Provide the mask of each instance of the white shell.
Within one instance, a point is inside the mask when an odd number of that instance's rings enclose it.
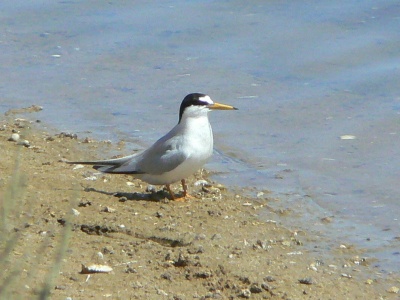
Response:
[[[82,268],[81,273],[83,274],[102,273],[108,273],[112,271],[113,270],[110,266],[104,265],[92,264],[88,266],[82,264]]]
[[[351,140],[356,139],[356,136],[352,135],[344,135],[340,136],[340,139],[343,140]]]

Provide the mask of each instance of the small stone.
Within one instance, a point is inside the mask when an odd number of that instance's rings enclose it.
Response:
[[[199,180],[195,182],[194,185],[195,186],[208,186],[206,187],[212,186],[205,180]]]
[[[89,201],[81,201],[80,203],[79,201],[78,207],[85,207],[90,206],[93,204]]]
[[[152,185],[148,185],[146,188],[146,192],[151,193],[156,193],[156,191],[157,191],[155,186]]]
[[[205,272],[199,272],[194,274],[194,276],[195,278],[206,279],[211,277],[212,275],[212,273],[207,271],[203,271]]]
[[[159,295],[168,296],[168,292],[167,294],[164,290],[158,289],[157,290],[157,294]]]
[[[321,222],[325,224],[333,223],[331,222],[333,221],[332,217],[326,216],[328,217],[325,217],[321,218]]]
[[[248,289],[242,289],[239,295],[239,297],[249,299],[251,296],[251,291]]]
[[[265,281],[270,282],[274,282],[276,279],[272,276],[266,276],[264,279]]]
[[[9,139],[8,140],[8,141],[12,141],[16,142],[20,139],[20,135],[17,133],[13,133]]]
[[[400,290],[398,287],[394,286],[393,286],[386,291],[390,293],[398,294]]]
[[[61,133],[57,135],[60,138],[65,138],[67,137],[73,139],[77,139],[77,134],[74,134],[66,132],[61,132]]]
[[[125,270],[125,273],[137,273],[137,270],[128,265]]]
[[[174,266],[177,267],[185,267],[189,265],[189,260],[181,253],[180,253],[177,260],[175,261],[174,262]]]
[[[86,265],[82,264],[82,267],[81,274],[85,274],[102,273],[108,273],[112,271],[113,269],[110,267],[106,265],[97,265],[99,264]]]
[[[256,293],[260,293],[262,292],[262,288],[256,283],[253,283],[250,288],[250,292],[256,294]]]
[[[160,274],[162,275],[160,277],[163,279],[170,281],[172,280],[172,278],[171,274],[167,272],[167,273]]]
[[[83,141],[83,143],[89,143],[94,142],[88,137],[86,137]]]
[[[264,196],[264,192],[261,191],[257,193],[256,197],[259,198],[263,197]]]
[[[211,240],[218,240],[222,239],[222,238],[221,234],[214,234],[211,238]]]
[[[303,278],[298,280],[299,282],[299,283],[303,284],[310,285],[314,283],[312,278],[310,277],[306,277],[308,278]]]
[[[200,254],[205,252],[203,251],[205,251],[203,246],[199,245],[201,246],[190,248],[186,251],[190,254]]]
[[[202,233],[200,234],[199,234],[195,236],[195,240],[205,240],[206,239],[206,235]]]
[[[19,140],[17,144],[20,145],[21,145],[28,148],[29,146],[30,148],[30,142],[27,140]]]
[[[269,292],[272,290],[272,287],[265,283],[262,283],[261,286],[261,288]]]
[[[373,282],[373,280],[371,279],[367,279],[365,283],[366,284],[371,285]]]
[[[77,210],[73,208],[72,207],[72,212],[74,216],[79,216],[80,214],[81,213]]]
[[[107,206],[103,208],[102,211],[103,212],[112,213],[116,211],[116,209],[115,209]]]
[[[127,197],[120,197],[119,200],[119,202],[126,202],[128,200]]]
[[[218,194],[220,193],[220,189],[215,187],[209,186],[207,186],[203,185],[202,187],[202,191],[209,194],[214,194],[212,195]]]

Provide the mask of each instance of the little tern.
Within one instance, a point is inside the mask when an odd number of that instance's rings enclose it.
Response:
[[[199,93],[193,93],[187,95],[182,101],[179,112],[179,122],[172,130],[158,140],[150,147],[142,152],[120,158],[95,161],[83,161],[67,162],[71,164],[80,164],[93,165],[93,168],[104,173],[121,174],[129,174],[147,183],[157,185],[165,185],[172,199],[175,200],[176,198],[169,185],[180,180],[183,188],[183,197],[187,196],[187,187],[185,179],[194,173],[202,167],[212,155],[213,147],[213,135],[211,126],[208,117],[208,113],[212,110],[238,110],[234,107],[229,105],[214,102],[208,95]]]

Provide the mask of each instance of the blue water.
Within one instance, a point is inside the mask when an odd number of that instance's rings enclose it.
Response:
[[[207,167],[222,173],[216,178],[233,186],[255,187],[260,190],[269,190],[280,199],[279,206],[292,208],[299,216],[286,221],[289,226],[302,227],[331,237],[333,247],[343,239],[367,248],[371,256],[379,257],[382,268],[400,266],[400,256],[395,254],[399,246],[400,171],[400,3],[396,1],[177,1],[147,2],[107,1],[3,1],[0,5],[0,111],[37,104],[45,109],[35,116],[62,131],[71,131],[101,139],[126,140],[132,148],[145,147],[177,123],[179,103],[188,92],[207,92],[214,100],[240,107],[238,112],[216,112],[211,115],[215,136],[216,155]],[[320,226],[320,217],[334,216],[333,224]],[[355,135],[355,140],[341,140],[340,135]]]

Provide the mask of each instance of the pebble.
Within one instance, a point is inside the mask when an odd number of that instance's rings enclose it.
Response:
[[[197,240],[205,240],[206,239],[206,235],[204,234],[200,234],[196,235],[194,239]]]
[[[256,283],[253,283],[250,288],[250,292],[256,294],[256,293],[260,293],[262,292],[262,288]]]
[[[104,265],[100,265],[94,264],[87,266],[83,264],[82,263],[82,268],[81,273],[83,274],[102,273],[108,273],[112,271],[113,270],[110,266]]]
[[[300,282],[298,283],[309,285],[314,284],[314,282],[312,278],[310,277],[306,277],[308,278],[304,278],[297,280]]]
[[[146,192],[149,193],[156,193],[156,191],[157,191],[155,186],[153,185],[148,185],[146,188]]]
[[[30,147],[30,142],[27,140],[19,140],[17,144],[20,145],[24,146],[25,147]]]
[[[168,292],[167,294],[164,290],[158,289],[157,290],[157,294],[159,295],[168,296]]]
[[[9,139],[8,140],[8,141],[12,141],[16,142],[20,139],[20,135],[17,133],[13,133]]]
[[[290,252],[286,254],[288,255],[300,255],[304,254],[300,251],[293,251],[295,252]]]
[[[127,197],[123,197],[125,196],[121,197],[120,197],[118,201],[121,202],[126,202],[128,200]]]
[[[314,271],[318,271],[317,267],[316,267],[313,265],[312,264],[309,268]]]
[[[248,289],[242,289],[239,295],[239,297],[245,298],[248,299],[251,297],[251,291]]]
[[[343,135],[339,137],[341,138],[339,139],[344,140],[352,140],[356,138],[354,135]]]
[[[55,288],[57,290],[65,290],[66,288],[66,286],[64,285],[56,285]]]
[[[211,238],[211,240],[218,240],[222,239],[222,238],[221,234],[214,234]]]
[[[61,132],[61,133],[57,135],[60,138],[65,138],[67,137],[73,139],[77,139],[77,134],[74,134],[66,132]]]
[[[81,213],[77,210],[73,208],[72,207],[72,212],[74,216],[79,216],[80,214]]]
[[[195,186],[212,186],[205,180],[199,180],[195,182],[194,185]]]
[[[371,285],[373,282],[373,280],[371,279],[367,279],[365,283],[369,285]]]
[[[268,282],[273,282],[277,280],[272,276],[268,275],[270,276],[267,276],[263,279]]]
[[[116,209],[115,209],[107,206],[103,208],[102,211],[103,212],[112,213],[116,211]]]
[[[398,294],[400,290],[398,287],[394,286],[393,286],[387,290],[387,292],[392,293]]]

